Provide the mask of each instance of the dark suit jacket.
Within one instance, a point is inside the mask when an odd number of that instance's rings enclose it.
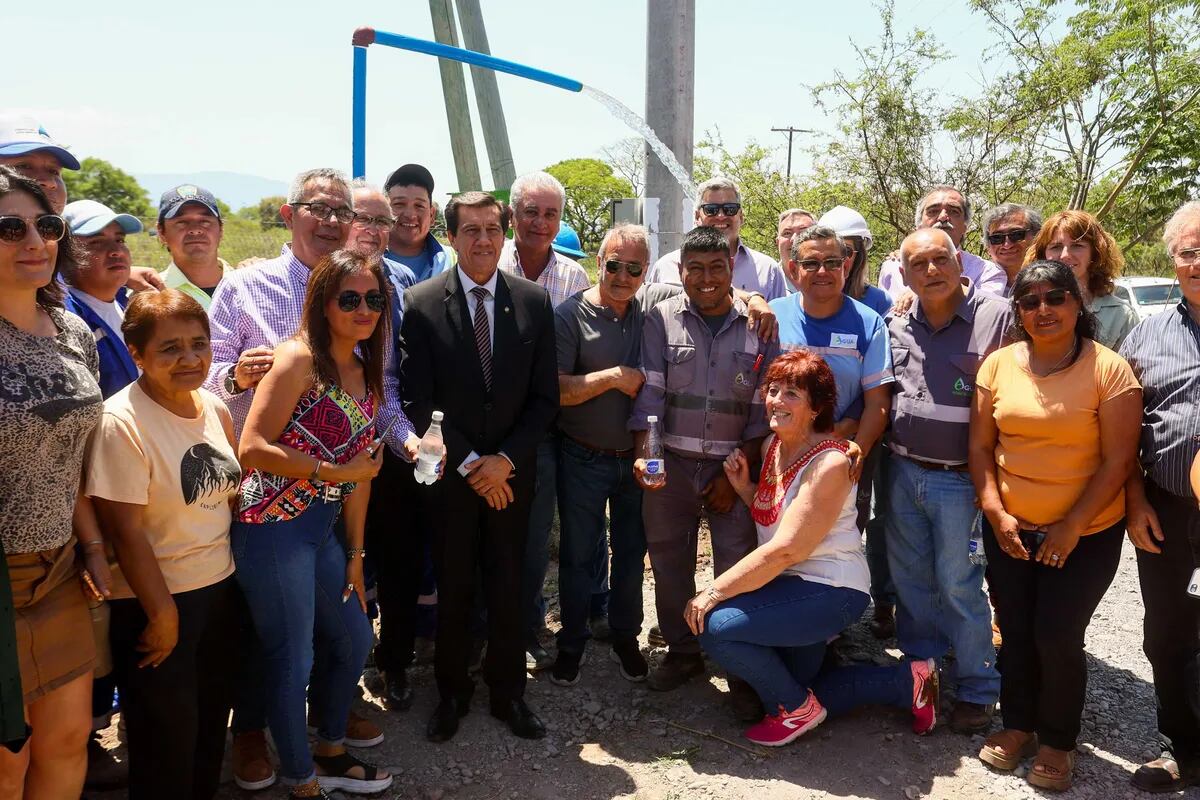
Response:
[[[465,293],[461,286],[456,267],[405,290],[401,336],[401,393],[406,411],[419,435],[428,427],[434,409],[444,412],[442,428],[447,449],[446,476],[453,482],[460,479],[456,470],[472,450],[483,456],[504,451],[514,463],[521,478],[533,478],[537,446],[552,425],[559,406],[555,329],[549,295],[538,284],[502,271],[498,272],[492,349],[493,383],[490,391],[486,389]]]

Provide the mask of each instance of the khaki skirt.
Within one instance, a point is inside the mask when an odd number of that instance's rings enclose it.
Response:
[[[76,566],[75,540],[73,536],[64,546],[49,550],[6,556],[13,598],[15,627],[24,701],[26,705],[94,669],[96,654],[91,618]]]

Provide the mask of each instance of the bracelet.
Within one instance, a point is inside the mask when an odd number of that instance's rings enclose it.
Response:
[[[706,589],[705,594],[715,602],[713,603],[718,603],[723,602],[726,598],[722,593],[713,586],[711,586]]]
[[[366,552],[365,548],[349,548],[347,551],[347,557],[350,559],[357,557],[365,558]]]
[[[103,549],[104,545],[104,541],[101,539],[84,542],[79,542],[80,548],[86,551],[90,548],[99,548]]]
[[[318,459],[310,476],[309,481],[315,481],[319,479],[319,471],[322,465],[323,465],[323,461]]]

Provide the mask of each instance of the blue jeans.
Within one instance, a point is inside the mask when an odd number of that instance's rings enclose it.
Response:
[[[231,537],[237,577],[247,601],[261,645],[268,722],[279,756],[283,780],[291,785],[311,779],[315,773],[308,745],[305,708],[306,690],[314,660],[314,646],[321,650],[323,663],[321,690],[312,692],[312,707],[320,722],[318,738],[333,745],[343,741],[350,708],[372,639],[370,624],[354,596],[343,604],[341,595],[345,587],[346,555],[333,530],[341,504],[317,501],[294,520],[264,524],[233,523]]]
[[[597,584],[595,568],[599,550],[607,551],[605,510],[607,505],[611,516],[611,574],[608,616],[613,638],[632,640],[638,636],[643,619],[642,588],[646,542],[642,517],[642,491],[633,478],[633,459],[601,454],[563,436],[560,447],[558,494],[561,522],[559,587],[562,627],[557,638],[559,650],[581,653],[590,637],[588,622]]]
[[[538,635],[545,624],[546,604],[543,591],[549,560],[548,548],[557,502],[556,481],[558,448],[556,436],[549,435],[538,446],[535,486],[529,522],[521,580],[521,609],[527,646],[536,643]]]
[[[830,714],[839,715],[865,704],[881,704],[911,709],[913,688],[911,667],[906,663],[889,666],[848,666],[822,670],[827,640],[858,620],[870,601],[866,593],[851,588],[823,585],[792,575],[781,575],[757,590],[734,597],[717,605],[709,614],[699,641],[706,653],[728,671],[743,678],[755,688],[769,713],[781,708],[791,711],[805,703],[810,688]]]
[[[980,531],[981,515],[975,504],[976,495],[971,479],[965,471],[925,469],[909,459],[893,454],[887,465],[889,511],[886,530],[888,563],[898,599],[896,623],[898,646],[910,659],[942,658],[953,645],[956,661],[957,700],[981,704],[992,704],[998,699],[1000,682],[992,639],[990,606],[983,590],[984,566],[970,563],[967,547],[974,532]]]

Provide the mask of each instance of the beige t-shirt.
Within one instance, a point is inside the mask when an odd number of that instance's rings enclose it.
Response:
[[[198,419],[181,418],[156,403],[134,382],[105,401],[102,418],[92,434],[87,458],[85,492],[89,496],[144,507],[144,528],[170,593],[175,594],[202,588],[228,577],[234,570],[229,534],[232,515],[229,500],[237,494],[241,468],[221,422],[228,414],[218,397],[199,388],[205,411]],[[135,596],[117,566],[113,568],[112,596],[118,600]]]

